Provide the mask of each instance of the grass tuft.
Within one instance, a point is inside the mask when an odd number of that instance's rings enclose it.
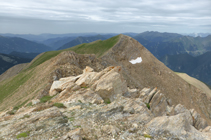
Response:
[[[150,110],[150,104],[149,103],[145,103],[148,109]]]
[[[55,106],[59,108],[66,108],[63,103],[54,103],[53,106]]]
[[[40,98],[40,102],[43,103],[45,103],[53,98],[55,96],[50,96],[46,95],[48,96],[42,96],[44,97]]]
[[[69,121],[74,121],[76,119],[74,117],[70,117],[69,119],[68,117]]]
[[[16,138],[19,139],[20,138],[29,136],[30,132],[28,131],[26,132],[24,132],[17,135]]]
[[[111,103],[110,99],[105,99],[104,102],[106,104],[110,104]]]
[[[147,138],[151,138],[153,137],[148,134],[144,134],[144,137]]]

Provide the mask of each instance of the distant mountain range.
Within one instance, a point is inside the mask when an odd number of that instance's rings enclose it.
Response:
[[[76,38],[78,37],[76,36],[74,37],[65,37],[51,38],[44,41],[42,43],[50,47],[55,50],[56,50],[65,44],[75,39]]]
[[[211,34],[206,37],[197,37],[185,36],[180,34],[174,33],[169,33],[151,32],[147,31],[139,34],[131,33],[124,33],[124,34],[132,37],[138,41],[144,46],[158,58],[159,58],[166,55],[172,55],[176,54],[187,53],[193,56],[197,56],[211,50]],[[84,43],[89,43],[98,40],[104,40],[109,38],[115,35],[116,34],[108,34],[106,35],[85,36],[84,36],[64,38],[60,38],[50,39],[45,41],[45,44],[59,50],[64,49],[78,45]]]
[[[39,53],[30,53],[18,52],[14,51],[9,54],[9,55],[16,56],[17,57],[30,59],[34,59]]]
[[[173,33],[167,33],[151,32],[147,32],[149,31],[142,33],[135,36],[134,35],[134,39],[135,39],[138,41],[150,51],[154,55],[158,58],[159,58],[166,55],[171,55],[178,54],[187,53],[194,56],[200,55],[206,52],[211,50],[211,35],[210,35],[206,37],[198,37],[184,36],[179,34]]]
[[[13,66],[21,63],[26,63],[31,61],[33,59],[22,58],[15,56],[3,54],[0,53],[0,75],[8,69]]]
[[[30,53],[39,53],[52,50],[51,48],[45,45],[30,41],[28,41],[28,40],[16,37],[6,37],[0,36],[0,47],[1,53],[8,54],[14,51]]]
[[[210,71],[210,57],[209,57],[211,49],[211,35],[206,34],[201,34],[197,37],[187,36],[175,33],[164,33],[149,31],[138,34],[136,33],[123,33],[126,35],[132,37],[142,44],[145,47],[155,56],[163,62],[174,71],[183,72],[204,82],[211,85],[210,79],[211,79],[209,71]],[[33,59],[37,55],[42,52],[53,50],[60,50],[70,48],[77,45],[85,43],[89,43],[98,40],[105,40],[112,37],[117,34],[103,34],[99,35],[96,33],[79,33],[77,34],[53,34],[31,35],[23,35],[3,34],[9,36],[17,36],[27,38],[31,40],[36,40],[42,43],[37,43],[20,38],[16,37],[6,37],[0,36],[0,45],[1,53],[9,54],[18,58],[22,58]],[[205,37],[199,37],[201,36],[207,36]],[[197,56],[199,57],[192,57]]]
[[[197,36],[202,37],[208,37],[206,36],[211,35],[211,33],[191,33],[187,34],[188,33],[184,34],[181,34],[186,36],[199,37]]]
[[[99,34],[103,35],[108,33],[95,33],[89,32],[91,33],[75,33],[59,34],[54,34],[46,33],[37,35],[31,34],[14,34],[8,33],[0,34],[1,35],[7,37],[17,37],[26,39],[32,41],[38,42],[40,43],[45,41],[46,40],[51,39],[62,38],[60,39],[70,37],[75,37],[75,38],[79,36],[86,36],[86,37],[90,36],[94,36]],[[125,33],[128,34],[133,35],[137,33]],[[113,34],[115,35],[116,35],[118,34]],[[110,33],[112,34],[114,33]]]
[[[187,74],[200,80],[204,82],[209,85],[211,85],[211,51],[207,52],[202,55],[195,57],[192,56],[188,54],[169,55],[167,55],[159,59],[164,63],[164,64],[174,71],[179,72],[187,73]]]

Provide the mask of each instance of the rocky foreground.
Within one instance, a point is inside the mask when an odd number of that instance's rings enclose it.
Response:
[[[188,110],[182,104],[173,105],[171,99],[166,97],[156,88],[132,89],[128,88],[127,84],[122,75],[121,68],[117,66],[115,67],[110,66],[100,72],[94,72],[92,68],[86,67],[81,75],[61,78],[54,77],[55,81],[53,83],[49,92],[49,96],[45,96],[39,99],[35,99],[29,102],[26,106],[19,109],[14,108],[6,112],[2,112],[0,115],[0,139],[35,139],[46,140],[50,139],[55,140],[93,140],[97,139],[102,140],[151,140],[149,139],[162,140],[167,139],[175,140],[179,139],[183,140],[211,140],[211,126],[208,126],[207,122],[193,109]]]

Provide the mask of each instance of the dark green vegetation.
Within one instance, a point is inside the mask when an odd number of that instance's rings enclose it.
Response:
[[[202,81],[208,85],[211,85],[211,51],[208,52],[196,57],[193,57],[188,54],[171,55],[167,55],[159,59],[164,63],[164,64],[174,71],[179,72],[186,73],[189,75]]]
[[[46,95],[48,96],[42,96],[44,97],[40,98],[40,102],[43,103],[44,103],[52,99],[54,96],[50,96]]]
[[[147,138],[151,138],[153,137],[148,134],[144,134],[144,137]]]
[[[21,63],[27,63],[31,61],[31,59],[23,58],[15,56],[3,54],[0,53],[0,75],[8,69],[13,66]]]
[[[150,110],[150,104],[149,103],[145,103],[148,109]]]
[[[39,53],[52,50],[51,48],[45,45],[30,41],[20,38],[14,37],[6,37],[0,36],[0,45],[1,43],[0,47],[1,53],[8,54],[14,51],[24,52]]]
[[[30,132],[28,131],[26,132],[24,132],[17,135],[16,138],[19,139],[20,138],[29,136]]]
[[[55,106],[59,108],[66,108],[63,103],[54,103],[53,106]]]
[[[110,104],[111,103],[110,99],[105,99],[104,102],[106,104]]]
[[[145,32],[132,37],[138,41],[145,47],[155,56],[158,58],[159,58],[165,55],[172,55],[176,54],[187,53],[191,55],[196,56],[204,53],[211,50],[211,35],[210,35],[206,37],[196,37],[184,36],[179,34],[173,33],[168,33],[150,32]]]

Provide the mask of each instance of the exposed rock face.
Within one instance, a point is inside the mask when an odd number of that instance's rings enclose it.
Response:
[[[119,42],[106,53],[102,58],[103,62],[108,66],[111,65],[118,66],[122,66],[122,71],[124,78],[127,82],[127,85],[132,89],[137,88],[142,89],[146,87],[157,87],[161,92],[167,99],[171,99],[171,103],[174,105],[180,104],[184,105],[188,110],[193,108],[205,119],[211,124],[211,98],[206,96],[203,92],[199,90],[182,79],[172,71],[154,57],[147,49],[134,39],[128,36],[122,35]],[[133,64],[129,61],[137,59],[141,57],[142,61],[139,63],[135,63]]]
[[[115,100],[118,96],[122,96],[126,91],[127,93],[127,87],[126,82],[123,78],[121,74],[121,67],[113,67],[111,66],[102,71],[98,73],[97,72],[93,72],[93,68],[87,67],[83,70],[83,74],[75,77],[62,78],[58,81],[54,81],[50,90],[49,94],[52,96],[56,94],[61,92],[62,96],[67,93],[71,91],[69,90],[74,90],[74,87],[77,85],[81,87],[82,88],[89,88],[90,86],[90,92],[95,92],[92,94],[96,94],[99,95],[102,99],[107,100],[107,99],[111,101]],[[86,92],[85,94],[86,96],[90,93]]]
[[[146,125],[147,129],[148,129],[147,133],[154,137],[165,134],[168,135],[173,135],[173,138],[186,139],[205,139],[205,137],[191,125],[188,120],[185,113],[183,113],[173,116],[167,116],[157,117],[155,118]]]
[[[127,87],[126,82],[123,78],[122,76],[119,72],[121,71],[121,67],[115,67],[107,73],[105,74],[97,81],[92,85],[91,89],[95,90],[103,99],[110,99],[111,101],[115,100],[118,96],[122,96],[127,90]]]
[[[90,140],[94,139],[105,140],[144,139],[142,140],[151,139],[159,140],[170,139],[190,139],[211,140],[211,130],[206,121],[193,109],[190,110],[186,109],[184,105],[178,104],[176,106],[171,103],[171,99],[162,94],[160,90],[156,88],[132,89],[128,88],[127,85],[122,76],[121,67],[109,67],[99,72],[94,72],[91,67],[86,67],[83,71],[83,75],[61,78],[53,82],[50,93],[56,91],[54,97],[48,103],[40,103],[36,100],[32,100],[34,106],[22,108],[16,111],[16,113],[4,112],[0,114],[0,138],[5,139],[14,139],[21,136],[23,133],[28,136],[24,139],[39,139],[43,140],[47,139],[66,140],[81,140],[86,139]],[[111,99],[108,103],[107,99]]]

